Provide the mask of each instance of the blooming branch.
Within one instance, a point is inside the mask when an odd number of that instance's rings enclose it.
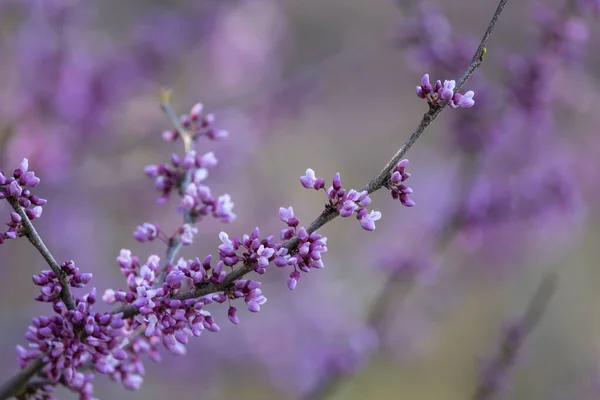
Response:
[[[232,300],[243,298],[250,312],[257,312],[266,301],[257,281],[240,279],[250,272],[264,273],[268,264],[292,268],[287,286],[293,290],[302,271],[323,267],[320,256],[327,251],[326,239],[315,231],[338,216],[356,216],[365,230],[374,230],[381,213],[365,209],[371,202],[369,195],[385,186],[407,208],[415,204],[407,196],[413,191],[403,183],[408,177],[404,155],[447,105],[467,107],[472,105],[472,94],[457,96],[458,92],[475,69],[481,64],[486,43],[506,2],[502,0],[469,66],[457,84],[448,84],[443,94],[444,102],[432,102],[415,131],[381,171],[360,191],[343,189],[338,174],[327,191],[328,203],[322,213],[307,227],[302,227],[290,207],[280,209],[280,219],[288,225],[280,234],[283,243],[276,243],[271,236],[260,239],[258,227],[249,235],[231,239],[225,232],[220,234],[219,259],[214,266],[210,258],[174,262],[180,246],[191,243],[195,231],[193,226],[200,217],[211,215],[223,222],[230,222],[235,216],[232,211],[233,204],[226,194],[215,199],[203,182],[207,170],[217,162],[211,152],[198,157],[192,145],[202,135],[214,140],[226,137],[226,132],[212,129],[213,115],[200,118],[202,105],[195,105],[187,116],[177,118],[169,104],[169,93],[163,93],[160,106],[176,128],[162,135],[168,141],[183,140],[185,152],[183,159],[173,155],[170,165],[162,164],[148,167],[145,172],[154,179],[161,194],[158,202],[164,202],[175,188],[182,198],[181,205],[185,222],[168,240],[167,259],[161,267],[159,256],[150,256],[144,264],[124,249],[117,260],[127,280],[128,290],[108,290],[103,297],[108,303],[123,303],[121,307],[110,313],[96,313],[92,309],[96,296],[95,289],[82,297],[73,300],[68,291],[69,285],[80,287],[91,281],[91,274],[81,274],[73,262],[59,264],[52,259],[47,259],[52,271],[43,271],[33,279],[42,289],[38,300],[52,303],[55,316],[35,318],[26,337],[30,342],[30,350],[18,349],[22,371],[0,389],[0,400],[22,392],[24,382],[37,373],[55,384],[60,382],[86,399],[91,396],[93,374],[86,374],[78,368],[91,363],[96,371],[123,383],[129,389],[139,389],[144,371],[140,358],[143,353],[156,360],[160,359],[157,348],[159,342],[175,354],[183,354],[189,336],[199,336],[204,329],[215,332],[220,329],[205,306],[214,302],[220,303],[229,302],[228,318],[234,323],[239,322]],[[134,237],[141,241],[155,240],[162,232],[155,224],[146,223],[136,230]],[[29,238],[37,236],[26,212],[19,208],[17,212],[22,221],[12,216],[13,223],[22,223]],[[7,200],[14,202],[18,196],[11,183],[3,188],[9,193]],[[306,188],[315,175],[308,172],[301,182]],[[316,177],[311,187],[318,190],[324,188]],[[39,389],[45,395],[50,385],[42,385]],[[447,99],[450,90],[454,93]]]

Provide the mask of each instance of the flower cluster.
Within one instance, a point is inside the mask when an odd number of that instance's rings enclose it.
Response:
[[[203,310],[204,306],[212,302],[209,298],[179,300],[175,297],[180,293],[181,289],[194,283],[194,277],[204,275],[198,271],[203,266],[198,262],[181,262],[166,275],[165,280],[161,285],[159,280],[160,258],[155,255],[150,256],[145,264],[140,264],[138,257],[132,256],[129,250],[123,249],[117,259],[121,271],[126,278],[129,291],[107,289],[102,299],[110,304],[119,302],[127,305],[132,304],[139,313],[129,320],[126,325],[129,330],[144,329],[144,335],[151,339],[149,343],[155,343],[160,339],[165,347],[175,354],[184,354],[188,336],[199,336],[205,328],[216,333],[220,329],[207,311]]]
[[[304,227],[298,228],[299,221],[294,215],[292,207],[286,208],[280,208],[279,215],[281,220],[287,224],[289,228],[283,229],[280,233],[281,240],[289,240],[296,237],[298,241],[297,251],[292,254],[289,253],[287,248],[283,247],[278,251],[278,255],[273,262],[279,267],[292,266],[293,270],[290,274],[288,281],[288,289],[294,290],[300,277],[300,271],[308,273],[314,268],[319,269],[324,268],[321,255],[327,252],[327,238],[320,235],[314,232],[309,234]]]
[[[197,155],[195,150],[190,150],[182,160],[176,154],[172,155],[170,165],[163,163],[147,166],[144,173],[155,179],[155,188],[161,192],[161,197],[158,199],[159,203],[164,203],[175,188],[184,193],[181,203],[182,208],[197,218],[211,214],[222,222],[229,222],[235,219],[236,215],[232,212],[233,204],[229,195],[225,194],[215,198],[211,193],[210,188],[202,183],[208,176],[208,169],[216,166],[217,160],[213,152],[209,152],[203,155]]]
[[[234,205],[229,194],[223,194],[217,198],[213,197],[209,187],[200,183],[205,179],[206,175],[205,170],[202,166],[201,158],[195,158],[201,161],[196,163],[197,169],[193,175],[192,180],[186,187],[182,201],[182,208],[195,216],[203,216],[211,214],[221,222],[226,223],[233,221],[237,216],[232,210]],[[206,155],[212,155],[211,152]]]
[[[230,239],[227,233],[222,232],[218,235],[222,243],[218,248],[220,260],[217,266],[221,264],[230,267],[232,267],[241,262],[251,266],[254,271],[260,274],[264,274],[269,263],[274,260],[276,251],[280,249],[280,244],[274,243],[272,235],[262,240],[259,237],[259,229],[257,226],[250,235],[243,235],[241,239],[236,237]],[[236,252],[242,248],[243,253],[239,256]]]
[[[207,114],[202,117],[202,114],[204,107],[202,103],[196,103],[188,114],[180,116],[180,122],[183,128],[187,130],[191,135],[192,139],[196,140],[200,137],[205,136],[213,140],[218,140],[226,138],[229,134],[228,131],[216,129],[214,127],[215,116],[211,113]],[[162,137],[167,141],[175,141],[180,137],[180,133],[175,129],[164,131]]]
[[[261,287],[262,283],[254,280],[247,280],[241,279],[235,282],[234,289],[230,294],[230,297],[235,299],[240,298],[244,298],[244,300],[247,305],[249,311],[254,312],[260,312],[260,305],[264,304],[267,300],[262,293]],[[231,322],[238,325],[239,321],[237,315],[237,309],[231,305],[228,311],[228,316]]]
[[[304,227],[299,227],[299,221],[294,215],[292,207],[280,208],[279,215],[281,220],[287,224],[288,228],[282,229],[279,239],[289,241],[293,239],[298,242],[294,246],[289,248],[279,243],[275,243],[272,236],[260,240],[258,227],[249,235],[243,235],[241,239],[236,237],[230,239],[227,233],[221,232],[219,236],[222,243],[219,247],[219,254],[220,260],[214,268],[211,283],[222,283],[225,278],[225,273],[222,269],[224,265],[233,268],[237,263],[242,263],[260,274],[264,274],[268,265],[272,262],[278,267],[293,267],[288,282],[288,286],[291,290],[295,289],[301,271],[308,272],[314,268],[319,269],[323,268],[322,254],[327,252],[326,242],[327,238],[315,233],[309,234]],[[250,311],[257,312],[266,299],[259,290],[260,283],[253,281],[247,287],[256,291],[247,293],[240,291],[242,287],[236,282],[235,289],[231,298],[240,298],[242,292]]]
[[[51,317],[35,317],[25,336],[29,343],[29,349],[17,345],[19,365],[24,368],[37,358],[42,357],[45,365],[40,372],[41,376],[55,383],[62,380],[69,389],[79,393],[82,399],[90,399],[93,388],[92,381],[93,374],[85,374],[78,368],[89,365],[102,372],[102,364],[120,362],[127,359],[127,354],[120,346],[120,341],[116,338],[121,335],[123,324],[122,314],[98,313],[91,309],[96,300],[96,292],[95,288],[85,295],[75,300],[75,309],[69,310],[59,297],[62,289],[54,272],[47,270],[33,277],[33,282],[42,288],[35,300],[52,303],[55,314]],[[62,264],[61,269],[64,273],[70,286],[77,288],[84,287],[92,278],[91,274],[80,272],[73,262],[69,261]],[[49,385],[45,390],[51,390]]]
[[[432,85],[429,78],[429,74],[425,74],[421,79],[421,85],[416,87],[416,93],[418,97],[427,100],[431,107],[448,105],[453,108],[470,108],[475,104],[473,99],[474,93],[473,91],[469,91],[464,94],[459,93],[455,91],[456,82],[453,80],[445,80],[443,85],[440,80],[436,81],[435,85]]]
[[[158,237],[160,233],[160,229],[158,225],[150,223],[145,223],[142,225],[137,227],[133,235],[136,240],[143,243],[143,242],[152,241]]]
[[[8,177],[0,170],[0,200],[8,197],[12,197],[18,200],[19,205],[25,209],[25,212],[29,219],[32,220],[40,217],[42,213],[42,207],[46,202],[46,200],[38,197],[30,192],[29,188],[36,187],[40,181],[33,171],[28,171],[29,166],[28,159],[24,158],[14,171],[12,176]],[[9,229],[5,232],[0,232],[0,245],[7,239],[13,239],[19,236],[20,227],[22,220],[21,216],[15,212],[11,212],[11,216],[10,221],[6,223]]]
[[[218,163],[212,151],[201,156],[197,155],[195,150],[190,150],[181,161],[177,155],[173,154],[171,158],[171,165],[166,164],[150,165],[145,168],[146,175],[155,179],[155,185],[162,195],[158,200],[160,204],[166,202],[173,189],[178,189],[184,193],[181,203],[182,208],[190,213],[194,219],[208,215],[212,215],[224,223],[233,221],[236,216],[232,210],[234,205],[229,194],[224,194],[216,198],[211,194],[210,188],[202,183],[208,177],[208,169],[213,167]]]
[[[399,199],[403,205],[407,207],[411,207],[416,204],[407,196],[413,192],[411,188],[402,183],[410,177],[410,173],[405,171],[409,161],[406,159],[400,161],[392,171],[392,173],[389,181],[386,186],[391,190],[392,197],[395,199]]]
[[[347,217],[351,216],[355,213],[363,229],[370,231],[375,230],[375,222],[381,218],[381,212],[373,210],[369,212],[366,207],[372,202],[366,190],[359,192],[353,189],[347,190],[342,188],[340,174],[336,173],[334,177],[332,185],[326,191],[329,201],[326,207],[334,209],[343,217]],[[325,185],[324,179],[315,176],[315,172],[311,169],[307,169],[305,175],[299,178],[304,188],[317,190],[324,189]]]

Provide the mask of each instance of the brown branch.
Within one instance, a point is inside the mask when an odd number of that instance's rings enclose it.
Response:
[[[62,288],[60,295],[61,299],[69,310],[75,309],[75,304],[72,296],[70,290],[66,275],[52,255],[41,238],[30,220],[24,210],[19,203],[17,198],[10,196],[6,198],[6,199],[12,207],[20,216],[25,235],[29,241],[40,253],[57,277]]]
[[[16,374],[9,380],[4,383],[0,388],[0,399],[4,400],[21,394],[24,390],[29,380],[42,369],[45,364],[42,356],[31,363],[17,374]]]

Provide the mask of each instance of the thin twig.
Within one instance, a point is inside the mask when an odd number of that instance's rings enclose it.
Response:
[[[75,304],[72,296],[70,290],[66,275],[52,255],[41,238],[25,212],[16,198],[9,196],[6,199],[12,207],[20,216],[22,220],[21,223],[24,229],[25,235],[33,246],[38,250],[57,277],[61,285],[62,289],[60,295],[61,299],[69,310],[75,309]]]
[[[17,374],[16,374],[9,380],[4,383],[0,389],[0,399],[4,400],[19,395],[24,389],[29,380],[42,369],[45,364],[42,357],[40,357],[31,363]]]

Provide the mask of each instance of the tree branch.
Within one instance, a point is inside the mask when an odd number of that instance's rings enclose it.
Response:
[[[18,395],[25,389],[26,385],[30,379],[42,369],[45,364],[42,356],[31,363],[17,374],[16,374],[9,380],[4,383],[0,388],[0,399],[4,400]]]
[[[40,253],[57,277],[61,285],[62,289],[60,295],[61,299],[69,310],[75,309],[75,304],[71,294],[69,285],[67,281],[66,275],[52,255],[41,238],[30,220],[16,198],[9,196],[6,199],[12,207],[20,216],[25,235],[31,243]]]

